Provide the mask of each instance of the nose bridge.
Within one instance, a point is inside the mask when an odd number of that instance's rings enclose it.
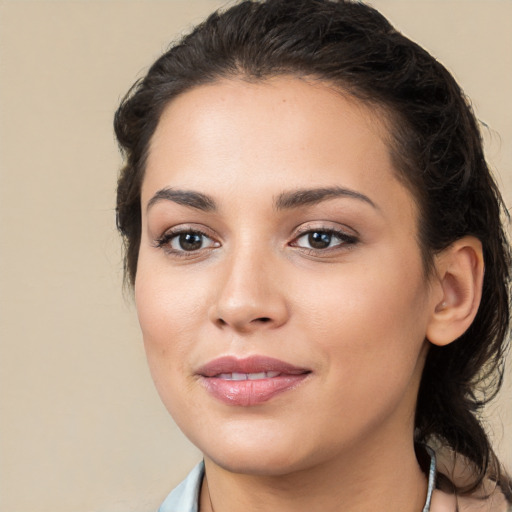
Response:
[[[218,326],[228,326],[240,331],[250,331],[264,327],[267,328],[280,326],[285,322],[288,315],[286,299],[277,279],[277,258],[271,248],[265,248],[265,244],[254,243],[254,240],[248,240],[234,245],[224,263],[225,268],[219,277],[220,281],[216,302],[212,309],[212,319]]]

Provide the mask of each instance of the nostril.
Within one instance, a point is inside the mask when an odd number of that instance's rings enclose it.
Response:
[[[271,321],[271,319],[267,317],[260,317],[262,318],[258,318],[253,321],[255,321],[263,323],[266,323]]]

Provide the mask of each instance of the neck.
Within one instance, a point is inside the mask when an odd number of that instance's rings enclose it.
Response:
[[[201,493],[200,512],[237,512],[241,510],[252,512],[275,510],[282,512],[304,512],[314,510],[326,512],[366,512],[373,509],[382,512],[421,512],[426,498],[426,477],[418,465],[412,442],[398,447],[392,443],[387,444],[366,442],[365,447],[345,451],[342,457],[336,457],[324,463],[284,475],[263,476],[233,473],[220,467],[211,460],[205,459],[206,476]]]

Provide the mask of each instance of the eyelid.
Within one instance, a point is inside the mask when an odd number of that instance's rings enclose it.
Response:
[[[322,256],[337,251],[345,251],[350,249],[360,241],[358,233],[353,229],[346,226],[342,228],[338,225],[334,226],[331,224],[308,223],[300,226],[295,231],[293,239],[289,244],[289,245],[309,254]],[[304,236],[315,232],[322,233],[328,233],[338,238],[341,242],[334,246],[321,249],[312,247],[310,248],[298,245],[297,241]]]
[[[207,227],[194,224],[181,224],[167,229],[153,240],[152,244],[155,248],[163,250],[168,254],[172,256],[187,258],[197,257],[206,252],[221,246],[221,244],[216,236]],[[184,234],[190,234],[197,234],[209,239],[214,243],[208,247],[202,247],[196,250],[188,251],[171,248],[171,241],[178,236]]]
[[[333,222],[329,221],[315,221],[302,224],[295,228],[295,236],[300,236],[301,234],[308,233],[312,231],[319,231],[338,232],[347,236],[352,236],[356,238],[360,237],[359,233],[355,229],[343,224]]]

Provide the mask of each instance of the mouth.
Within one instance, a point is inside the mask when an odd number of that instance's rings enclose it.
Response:
[[[295,366],[280,360],[263,356],[253,356],[241,359],[230,356],[213,360],[200,368],[197,372],[201,382],[209,393],[215,398],[229,405],[246,407],[261,404],[270,400],[275,396],[284,392],[293,390],[311,374],[311,370]]]

